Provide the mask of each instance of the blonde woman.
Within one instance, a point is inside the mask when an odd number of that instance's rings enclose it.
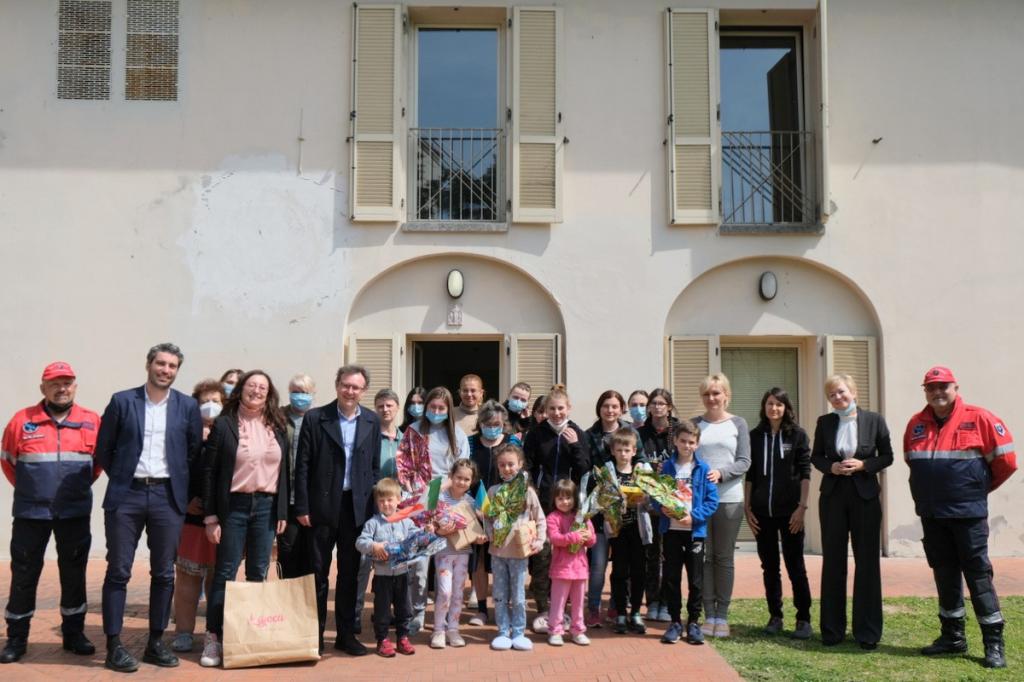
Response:
[[[702,631],[706,636],[729,637],[728,613],[735,577],[734,558],[735,544],[744,510],[743,478],[750,465],[750,446],[748,425],[744,419],[727,411],[731,396],[731,385],[726,375],[720,373],[709,375],[700,383],[700,396],[706,412],[693,420],[701,430],[700,445],[697,455],[709,466],[708,481],[718,485],[719,504],[715,513],[708,519],[703,578],[703,594],[706,618]]]
[[[825,384],[825,393],[833,411],[818,418],[815,431],[811,463],[824,474],[820,488],[819,505],[822,539],[822,566],[820,612],[820,630],[823,644],[829,646],[841,643],[846,635],[847,546],[852,541],[855,566],[853,593],[852,631],[861,648],[868,651],[876,649],[882,634],[882,600],[880,570],[880,530],[882,514],[877,473],[893,463],[893,454],[888,427],[880,414],[857,408],[857,385],[850,375],[837,374],[829,377]]]

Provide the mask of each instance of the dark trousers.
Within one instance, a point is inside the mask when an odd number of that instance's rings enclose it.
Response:
[[[312,573],[311,553],[309,533],[309,529],[297,523],[293,507],[289,507],[288,524],[284,533],[277,537],[278,556],[283,578],[296,578]]]
[[[528,565],[530,580],[529,591],[535,602],[538,613],[546,612],[549,608],[551,585],[551,580],[549,575],[552,552],[550,541],[545,543],[541,550],[529,558]]]
[[[386,639],[390,623],[392,605],[394,609],[395,628],[397,639],[408,636],[410,623],[412,616],[412,606],[407,572],[400,575],[379,575],[375,573],[372,582],[372,588],[374,596],[374,605],[373,622],[375,638],[379,641]]]
[[[340,518],[336,527],[326,525],[314,526],[312,530],[311,555],[316,588],[320,636],[322,641],[326,623],[327,614],[328,580],[335,547],[337,547],[338,571],[335,587],[335,620],[338,635],[354,635],[357,582],[360,555],[354,545],[363,527],[356,526],[351,492],[346,490],[343,494]]]
[[[217,547],[216,561],[212,586],[208,596],[207,631],[222,637],[226,590],[226,582],[234,580],[244,553],[245,559],[245,576],[247,582],[263,582],[266,578],[276,525],[275,496],[261,493],[231,493],[229,497],[229,508],[221,518],[221,540]]]
[[[69,519],[43,520],[14,518],[10,548],[11,586],[6,611],[7,637],[28,637],[31,619],[36,607],[36,593],[46,550],[51,533],[55,536],[61,589],[60,606],[62,618],[62,632],[66,634],[83,632],[86,609],[86,568],[91,541],[90,518],[87,516]]]
[[[987,543],[989,531],[987,518],[956,518],[942,519],[923,517],[921,521],[924,532],[923,543],[929,565],[932,569],[939,599],[940,615],[947,618],[961,618],[965,615],[962,576],[966,581],[978,623],[984,625],[1003,623],[998,597],[993,584],[993,569],[987,553]]]
[[[174,563],[185,513],[178,512],[173,504],[169,481],[160,483],[148,485],[139,482],[133,483],[118,507],[105,512],[105,527],[107,546],[107,567],[102,590],[103,629],[107,636],[120,635],[122,629],[127,587],[131,574],[136,549],[143,529],[147,531],[147,543],[150,553],[149,627],[152,633],[163,633],[169,621],[174,584]]]
[[[781,540],[782,556],[793,591],[797,620],[810,621],[811,595],[803,556],[804,542],[804,530],[794,534],[789,531],[789,516],[772,517],[755,514],[760,529],[756,536],[757,551],[761,562],[766,599],[770,616],[783,618],[783,596],[780,566],[779,546]]]
[[[627,615],[627,585],[628,587],[629,607],[628,615],[638,614],[643,599],[646,574],[646,555],[640,538],[638,524],[634,522],[624,526],[617,537],[610,539],[612,569],[611,576],[612,597],[618,615],[623,616]]]
[[[665,598],[672,622],[681,622],[682,597],[681,592],[682,569],[686,567],[688,592],[687,601],[687,622],[692,623],[698,622],[701,616],[704,554],[704,538],[693,539],[692,531],[678,530],[670,530],[662,536],[662,542],[665,560],[663,569]]]
[[[853,593],[852,630],[854,638],[859,642],[876,643],[880,640],[883,629],[882,598],[880,570],[880,543],[881,505],[878,497],[866,500],[859,496],[852,477],[840,477],[831,493],[819,498],[822,540],[822,564],[820,614],[820,630],[823,642],[839,642],[845,637],[846,623],[847,548],[848,538],[852,544],[855,566]]]
[[[645,587],[646,597],[648,606],[656,602],[664,602],[667,598],[665,591],[665,583],[663,579],[663,537],[658,531],[661,518],[660,514],[651,513],[650,515],[653,532],[652,543],[643,548],[646,554]]]

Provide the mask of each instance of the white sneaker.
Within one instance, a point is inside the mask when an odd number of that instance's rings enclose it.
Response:
[[[552,646],[563,646],[564,642],[562,635],[558,634],[553,634],[548,637],[548,644]]]
[[[547,634],[549,630],[548,612],[544,612],[540,614],[532,621],[531,628],[536,634]]]
[[[434,632],[431,638],[430,645],[432,649],[446,649],[446,634],[442,629]]]
[[[512,639],[512,648],[518,651],[529,651],[533,650],[533,642],[524,635],[521,635]]]
[[[466,646],[466,643],[464,639],[458,631],[447,631],[447,641],[449,645],[453,647],[458,648]]]
[[[590,638],[584,633],[577,633],[572,636],[572,642],[578,645],[585,646],[589,645],[591,642]]]
[[[218,641],[218,637],[214,634],[208,632],[205,639],[203,651],[200,660],[201,667],[215,667],[221,665],[222,661],[222,643]]]

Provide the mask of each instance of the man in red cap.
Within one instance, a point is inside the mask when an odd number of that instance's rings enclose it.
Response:
[[[6,607],[7,643],[0,655],[0,663],[16,662],[25,654],[37,587],[50,534],[55,535],[61,588],[60,606],[64,649],[83,655],[92,655],[96,649],[83,633],[86,610],[86,566],[91,543],[90,516],[92,505],[91,486],[100,473],[93,454],[100,422],[98,414],[74,404],[77,385],[74,371],[66,362],[53,362],[43,370],[41,388],[43,400],[16,413],[4,429],[0,461],[4,474],[14,487],[10,596]]]
[[[981,627],[985,652],[984,665],[990,668],[1006,667],[1003,636],[1004,621],[992,580],[993,572],[988,556],[988,494],[1008,479],[1016,469],[1016,459],[1011,434],[1000,419],[983,408],[967,404],[958,395],[959,385],[950,369],[936,365],[926,372],[923,383],[927,406],[911,418],[904,435],[904,458],[910,468],[910,487],[923,528],[923,544],[929,565],[932,569],[938,593],[941,636],[920,652],[925,655],[967,652],[962,582],[966,579],[976,617]]]

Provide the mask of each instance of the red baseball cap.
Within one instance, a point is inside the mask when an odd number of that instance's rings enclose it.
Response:
[[[927,371],[922,382],[922,386],[932,383],[958,383],[952,372],[949,368],[942,366],[934,366]]]
[[[68,363],[60,361],[50,363],[45,367],[42,376],[42,381],[46,381],[64,377],[76,378],[74,371]]]

